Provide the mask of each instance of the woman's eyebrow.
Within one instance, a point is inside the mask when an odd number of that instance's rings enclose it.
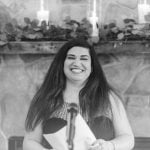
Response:
[[[76,56],[73,54],[67,54],[67,56]]]
[[[73,54],[67,54],[67,56],[75,57],[77,55]],[[83,57],[85,58],[86,56],[88,59],[89,55],[82,55],[80,57],[84,58]]]
[[[81,57],[89,57],[89,55],[81,55]]]

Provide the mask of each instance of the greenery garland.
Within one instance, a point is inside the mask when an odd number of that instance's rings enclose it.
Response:
[[[24,20],[25,25],[19,25],[15,19],[10,22],[5,24],[4,28],[0,30],[0,45],[4,45],[9,42],[12,41],[66,41],[71,39],[74,38],[82,37],[86,39],[90,39],[91,37],[92,30],[92,26],[89,21],[85,18],[81,20],[81,22],[67,18],[64,21],[62,26],[54,25],[51,23],[46,24],[46,21],[42,21],[40,25],[39,26],[39,21],[36,19],[30,20],[30,18],[25,17]],[[150,25],[148,24],[138,24],[132,19],[125,19],[124,22],[124,28],[121,29],[113,22],[102,27],[98,27],[99,29],[99,34],[94,43],[98,43],[102,41],[113,41],[144,40],[150,40]]]

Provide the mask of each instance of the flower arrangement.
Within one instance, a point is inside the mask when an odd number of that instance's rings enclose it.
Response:
[[[36,19],[30,20],[30,18],[25,17],[24,20],[25,25],[18,25],[17,21],[14,19],[10,22],[5,24],[4,28],[0,30],[0,45],[4,45],[11,41],[66,41],[72,38],[78,37],[82,37],[87,39],[92,37],[90,37],[90,36],[92,32],[92,26],[89,21],[85,18],[80,21],[82,22],[79,22],[75,20],[70,19],[70,17],[69,17],[64,20],[64,24],[60,27],[49,23],[47,26],[46,21],[42,21],[42,22],[39,26],[39,21]],[[116,23],[112,23],[105,25],[101,28],[99,28],[99,35],[97,43],[101,42],[102,41],[118,41],[139,40],[150,40],[150,25],[148,24],[138,24],[132,19],[125,19],[124,22],[124,28],[120,29],[122,28],[117,27]]]
[[[80,22],[78,22],[69,18],[67,18],[64,20],[64,24],[60,27],[61,26],[56,26],[52,24],[46,24],[46,21],[42,21],[41,24],[42,25],[39,25],[39,21],[37,19],[31,20],[30,19],[26,17],[27,18],[24,18],[25,25],[18,25],[17,21],[16,20],[12,20],[12,22],[8,23],[6,23],[3,29],[3,30],[0,31],[0,45],[3,45],[11,41],[65,41],[72,38],[78,37],[89,38],[92,27],[88,20],[86,19],[84,19]]]

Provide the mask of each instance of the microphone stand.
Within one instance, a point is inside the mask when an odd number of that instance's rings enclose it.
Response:
[[[74,142],[73,142],[75,134],[75,121],[78,111],[78,109],[77,104],[73,103],[71,103],[70,106],[71,107],[67,110],[68,114],[67,129],[67,140],[68,148],[69,150],[73,150],[74,148]]]

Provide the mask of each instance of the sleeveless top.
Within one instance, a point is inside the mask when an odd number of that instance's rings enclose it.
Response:
[[[114,138],[114,129],[112,121],[110,118],[111,117],[103,116],[99,116],[94,118],[90,121],[88,121],[88,120],[84,118],[87,123],[94,134],[96,138],[97,139],[101,139],[99,138],[106,140],[110,140]],[[67,120],[67,110],[69,106],[69,103],[65,102],[64,102],[63,106],[57,110],[52,114],[50,118],[60,118],[64,120]],[[44,138],[43,136],[42,145],[47,148],[51,148],[50,144],[44,139]],[[43,126],[43,133],[44,135],[44,131],[47,127],[47,124],[45,123]]]

